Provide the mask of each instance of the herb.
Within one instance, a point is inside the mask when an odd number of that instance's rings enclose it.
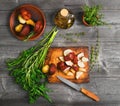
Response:
[[[25,37],[24,41],[28,41],[35,33],[36,32],[32,31],[26,36],[28,37]]]
[[[14,77],[16,82],[17,83],[25,90],[28,92],[29,97],[29,101],[30,103],[34,103],[39,97],[39,96],[43,96],[45,98],[50,102],[52,102],[50,98],[47,93],[49,92],[49,90],[46,86],[47,81],[46,80],[46,75],[41,72],[43,71],[41,71],[44,64],[47,53],[49,48],[55,37],[58,32],[58,31],[55,26],[49,33],[45,35],[43,39],[39,41],[36,45],[32,47],[27,50],[25,50],[22,52],[20,54],[17,58],[13,59],[9,59],[6,64],[7,64],[8,68],[9,71],[10,69],[10,75]]]
[[[84,19],[87,23],[88,24],[93,26],[98,25],[102,25],[106,23],[102,21],[103,14],[99,14],[101,13],[99,12],[101,9],[102,8],[98,5],[91,7],[90,7],[86,5],[83,7],[84,15]]]
[[[94,67],[98,59],[99,51],[100,46],[99,42],[100,44],[98,31],[97,29],[97,38],[95,46],[91,46],[90,57],[90,69],[91,71]]]
[[[85,34],[85,32],[81,32],[77,33],[67,33],[64,35],[61,34],[59,35],[69,41],[74,42],[78,42],[79,41],[79,37],[82,36],[86,35]]]

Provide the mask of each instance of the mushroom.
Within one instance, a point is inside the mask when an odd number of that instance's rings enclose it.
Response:
[[[64,57],[62,56],[60,56],[58,57],[60,61],[64,62]]]
[[[82,68],[86,67],[85,66],[85,65],[80,59],[78,62],[78,66]]]
[[[82,62],[88,62],[88,58],[84,57],[82,57],[81,61],[82,59]]]
[[[65,61],[65,64],[68,66],[72,66],[73,64],[73,62],[71,61]]]
[[[77,73],[76,71],[76,77],[75,75],[76,79],[79,79],[83,73],[82,71],[78,71]]]
[[[77,59],[80,60],[84,55],[84,53],[82,52],[77,55]]]
[[[67,56],[69,53],[74,52],[70,49],[68,49],[64,50],[64,54],[63,52],[64,56]]]

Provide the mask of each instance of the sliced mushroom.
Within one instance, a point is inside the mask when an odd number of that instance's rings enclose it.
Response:
[[[67,74],[69,76],[74,76],[74,74],[73,73],[69,71]]]
[[[74,52],[70,49],[67,49],[65,50],[64,51],[64,56],[67,56],[69,53]]]
[[[77,72],[76,73],[76,77],[75,75],[76,79],[79,79],[83,73],[84,72],[79,71]]]
[[[84,53],[82,52],[77,55],[77,59],[80,60],[84,55]]]
[[[82,57],[81,61],[82,59],[82,62],[88,62],[88,58],[84,57]]]
[[[61,61],[57,63],[57,68],[62,71],[66,69],[68,66],[63,62]]]
[[[61,56],[59,57],[58,57],[60,61],[63,61],[64,63],[64,58],[65,57]]]
[[[72,67],[75,71],[79,71],[79,66],[76,64],[75,63]]]
[[[86,67],[85,66],[85,65],[80,59],[78,62],[78,66],[82,68]]]
[[[70,70],[74,75],[76,72],[72,67]]]
[[[88,71],[84,68],[79,68],[79,71],[85,72]]]
[[[66,65],[68,66],[72,66],[73,64],[73,62],[71,61],[65,61]]]
[[[68,67],[64,69],[63,71],[67,76],[68,71],[69,73],[70,67]]]

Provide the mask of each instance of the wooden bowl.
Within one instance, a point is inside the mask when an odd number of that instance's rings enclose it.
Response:
[[[31,16],[32,21],[33,19],[35,23],[36,22],[39,20],[41,21],[43,27],[42,28],[42,29],[37,32],[31,37],[30,36],[29,40],[35,40],[39,38],[43,33],[46,26],[46,21],[44,13],[41,11],[43,10],[41,10],[37,7],[33,5],[29,4],[24,4],[20,6],[15,9],[12,13],[10,17],[10,29],[14,36],[18,38],[19,40],[23,40],[26,38],[24,37],[19,33],[15,31],[15,26],[19,24],[18,17],[19,13],[20,15],[20,10],[23,8],[27,9],[31,14],[32,18]]]

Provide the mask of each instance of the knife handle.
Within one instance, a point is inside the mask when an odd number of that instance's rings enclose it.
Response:
[[[100,101],[100,99],[97,95],[90,91],[84,88],[81,88],[80,90],[82,93],[96,101]]]

